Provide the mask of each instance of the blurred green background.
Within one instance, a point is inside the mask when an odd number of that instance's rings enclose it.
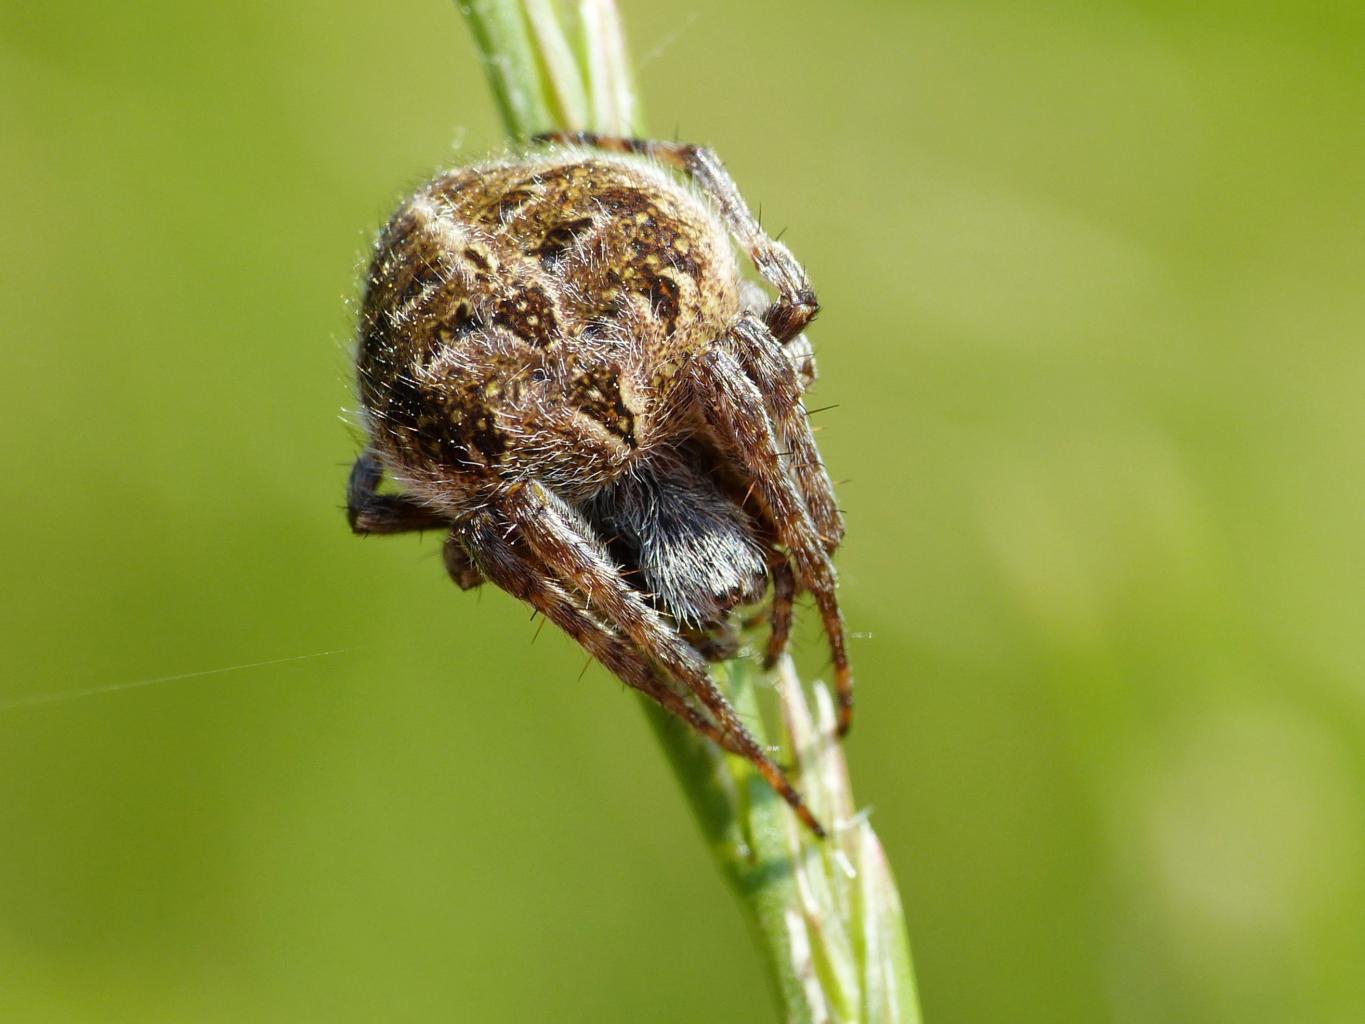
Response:
[[[713,143],[820,286],[821,436],[851,527],[839,560],[861,691],[852,769],[903,883],[927,1021],[1365,1021],[1365,230],[1365,18],[1358,3],[1175,2],[627,3],[650,121],[659,133]],[[447,0],[367,4],[5,3],[0,6],[0,152],[5,468],[0,509],[0,1019],[7,1021],[758,1021],[772,1016],[757,957],[634,700],[574,648],[500,593],[460,594],[442,575],[436,538],[352,539],[339,508],[350,458],[349,309],[370,237],[408,186],[499,144],[495,114],[463,25]],[[41,704],[28,699],[325,652],[340,653]],[[801,649],[810,675],[825,657],[814,636]]]

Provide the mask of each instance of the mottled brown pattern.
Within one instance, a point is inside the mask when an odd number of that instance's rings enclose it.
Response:
[[[812,594],[830,643],[844,731],[851,717],[851,682],[830,556],[842,536],[842,522],[800,401],[814,366],[802,331],[819,307],[803,271],[787,249],[764,235],[714,154],[697,146],[562,135],[552,148],[444,174],[407,199],[380,236],[368,274],[360,321],[357,377],[369,438],[347,488],[351,527],[359,533],[448,529],[445,559],[451,578],[466,589],[488,579],[557,623],[613,672],[727,750],[749,759],[813,830],[823,832],[785,775],[762,751],[708,676],[704,660],[734,651],[731,611],[774,588],[769,659],[785,647],[795,594]],[[731,238],[748,254],[778,297],[741,283]],[[386,474],[402,493],[379,492]]]

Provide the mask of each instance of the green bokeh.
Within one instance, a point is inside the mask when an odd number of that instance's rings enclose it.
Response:
[[[849,515],[841,567],[861,694],[850,760],[904,887],[927,1021],[1362,1021],[1365,999],[1365,25],[1359,4],[983,3],[625,3],[652,125],[716,145],[753,201],[807,263],[821,291],[821,440]],[[0,1021],[756,1021],[771,1016],[756,956],[633,700],[571,645],[499,593],[461,594],[443,578],[435,538],[352,539],[338,508],[349,458],[348,309],[369,238],[406,186],[498,143],[494,111],[461,21],[446,0],[367,4],[5,3],[0,6],[0,153],[5,467],[0,542]],[[325,652],[340,653],[27,706],[14,701]],[[809,673],[824,668],[814,636],[801,644]]]

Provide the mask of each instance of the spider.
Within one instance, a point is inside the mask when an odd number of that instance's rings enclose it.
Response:
[[[356,534],[446,530],[445,564],[450,577],[465,590],[488,580],[546,616],[617,676],[726,750],[747,759],[815,834],[825,833],[784,773],[761,748],[707,672],[705,661],[733,653],[732,611],[772,593],[769,664],[785,649],[797,592],[814,597],[832,655],[842,736],[851,722],[852,685],[831,557],[844,528],[801,401],[815,366],[802,331],[819,309],[807,275],[786,247],[766,235],[714,153],[699,146],[575,133],[548,133],[513,158],[454,170],[434,179],[404,203],[381,234],[368,272],[359,328],[357,379],[368,443],[349,476],[348,517]],[[741,279],[732,236],[777,295]],[[387,475],[400,493],[378,489]]]

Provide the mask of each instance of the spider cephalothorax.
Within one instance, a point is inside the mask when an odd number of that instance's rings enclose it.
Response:
[[[703,658],[723,649],[731,610],[760,600],[772,584],[770,661],[785,648],[794,595],[807,590],[817,605],[832,652],[843,732],[851,715],[851,685],[831,559],[843,527],[800,400],[814,366],[802,330],[819,308],[803,270],[785,247],[765,236],[713,153],[690,145],[557,134],[545,150],[444,174],[407,199],[381,236],[367,277],[356,370],[369,444],[351,474],[348,515],[359,534],[438,528],[447,531],[446,565],[454,581],[467,588],[488,580],[535,607],[617,675],[725,748],[750,760],[814,831],[822,831],[780,769],[761,750],[709,676]],[[778,294],[775,299],[740,278],[732,236]],[[397,495],[377,491],[385,473],[401,488]],[[674,177],[669,168],[687,175],[696,192]]]

